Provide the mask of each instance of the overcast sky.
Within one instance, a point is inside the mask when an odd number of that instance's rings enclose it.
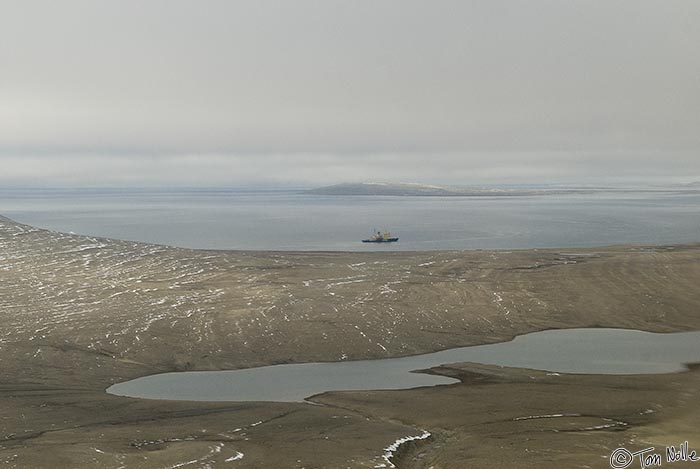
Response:
[[[381,180],[460,184],[546,182],[700,181],[700,1],[696,0],[508,0],[278,0],[110,0],[0,0],[0,184],[42,186],[81,185],[186,185],[321,184],[345,181]]]

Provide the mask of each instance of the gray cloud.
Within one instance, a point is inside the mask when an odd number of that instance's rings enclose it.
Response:
[[[0,179],[4,185],[41,187],[46,186],[245,186],[306,186],[347,181],[424,181],[460,185],[515,183],[575,183],[604,184],[650,182],[656,183],[692,181],[697,173],[697,155],[675,156],[670,164],[657,154],[616,155],[545,152],[436,154],[426,155],[421,153],[336,155],[332,154],[251,154],[236,156],[228,154],[140,156],[128,155],[108,156],[87,154],[2,157],[3,170]]]
[[[141,184],[170,182],[203,184],[384,179],[445,181],[592,180],[599,178],[700,178],[700,56],[695,52],[700,40],[700,3],[694,0],[532,1],[297,0],[293,1],[67,0],[62,2],[29,0],[20,2],[0,1],[0,163],[4,166],[0,182],[22,184]]]

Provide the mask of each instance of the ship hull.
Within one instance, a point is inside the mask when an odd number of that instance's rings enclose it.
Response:
[[[397,236],[396,238],[376,239],[377,240],[367,239],[361,241],[364,243],[381,243],[396,242],[400,239]]]

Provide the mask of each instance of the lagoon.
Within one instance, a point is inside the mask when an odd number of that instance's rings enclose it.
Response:
[[[685,363],[700,362],[700,331],[662,334],[631,330],[600,328],[579,328],[581,329],[549,330],[519,336],[509,342],[451,349],[434,353],[398,358],[324,363],[287,364],[239,370],[165,373],[144,377],[111,386],[106,392],[116,395],[150,399],[212,401],[272,401],[301,402],[313,395],[330,391],[348,391],[402,389],[457,383],[456,379],[435,375],[413,372],[445,364],[464,362],[543,370],[556,373],[615,374],[649,374],[678,372],[686,369]]]

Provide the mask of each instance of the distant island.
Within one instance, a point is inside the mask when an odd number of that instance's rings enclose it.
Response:
[[[438,197],[465,197],[526,196],[573,194],[604,192],[624,193],[629,192],[667,192],[671,193],[682,192],[697,192],[700,188],[700,181],[667,186],[642,185],[636,186],[587,186],[515,187],[458,187],[431,185],[412,183],[367,182],[353,183],[343,183],[316,188],[304,191],[305,194],[343,196],[415,196]]]
[[[410,183],[366,183],[345,183],[322,187],[305,191],[305,193],[319,195],[366,196],[430,196],[453,197],[478,196],[508,196],[541,195],[580,192],[576,189],[530,189],[516,188],[512,189],[502,188],[460,188]]]

